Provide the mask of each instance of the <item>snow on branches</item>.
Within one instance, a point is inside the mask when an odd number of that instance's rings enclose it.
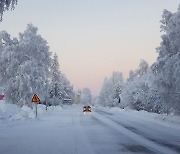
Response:
[[[16,4],[17,6],[17,1],[19,0],[0,0],[0,21],[2,21],[2,17],[4,12],[7,10],[11,9],[12,11],[15,7]]]
[[[51,89],[52,91],[52,85],[57,83],[61,83],[60,88],[62,94],[61,98],[62,100],[65,96],[67,97],[73,93],[73,89],[69,82],[66,78],[64,74],[60,73],[59,66],[56,56],[52,59],[52,54],[49,50],[48,42],[40,36],[37,32],[38,28],[33,26],[32,24],[28,24],[27,28],[24,32],[19,34],[19,38],[11,38],[9,34],[4,31],[0,32],[0,85],[3,86],[4,90],[5,97],[7,102],[17,104],[21,106],[25,104],[30,106],[32,105],[30,100],[34,93],[37,93],[40,97],[42,101],[47,101],[47,98],[51,98],[48,94],[48,90]],[[54,61],[56,61],[56,69],[53,68]]]

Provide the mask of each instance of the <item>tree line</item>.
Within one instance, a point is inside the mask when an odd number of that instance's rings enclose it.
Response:
[[[129,72],[129,76],[127,80],[123,82],[122,74],[115,72],[113,73],[111,78],[105,79],[98,99],[99,104],[106,106],[118,106],[122,108],[128,107],[132,109],[139,110],[145,110],[149,112],[165,113],[170,114],[168,113],[172,112],[176,114],[180,114],[180,5],[177,12],[173,13],[167,10],[164,10],[162,17],[160,30],[164,33],[161,37],[162,40],[159,47],[155,49],[157,50],[158,56],[157,61],[150,66],[145,60],[141,60],[138,69]],[[118,96],[121,100],[119,104],[117,100]],[[118,90],[121,89],[121,91]]]
[[[37,32],[38,28],[33,26],[32,24],[28,24],[26,29],[23,33],[19,33],[19,38],[11,38],[10,34],[5,31],[0,31],[0,86],[3,87],[3,91],[5,95],[5,99],[10,103],[18,104],[19,106],[26,105],[31,106],[31,99],[34,93],[38,94],[42,102],[47,101],[53,105],[62,104],[64,99],[69,99],[73,100],[74,94],[73,87],[70,82],[66,77],[60,70],[57,54],[52,55],[49,49],[48,42],[44,39]]]

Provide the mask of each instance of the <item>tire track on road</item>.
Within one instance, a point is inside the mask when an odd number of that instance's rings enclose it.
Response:
[[[118,121],[108,117],[109,115],[113,115],[112,113],[109,113],[98,109],[98,111],[96,108],[95,113],[97,114],[96,118],[103,122],[111,127],[115,128],[118,131],[124,134],[131,139],[137,141],[135,142],[142,144],[140,145],[145,145],[145,147],[147,147],[157,153],[170,154],[174,154],[178,153],[173,150],[178,150],[177,148],[171,149],[168,147],[153,141],[149,139],[144,136],[139,132],[137,132],[137,129],[133,127],[126,126],[121,123]],[[108,115],[108,116],[104,116],[107,115]]]

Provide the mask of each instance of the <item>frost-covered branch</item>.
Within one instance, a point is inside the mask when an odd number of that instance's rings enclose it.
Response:
[[[0,21],[2,21],[2,17],[4,12],[7,10],[11,9],[12,11],[15,7],[16,4],[17,6],[17,1],[19,0],[0,0]]]

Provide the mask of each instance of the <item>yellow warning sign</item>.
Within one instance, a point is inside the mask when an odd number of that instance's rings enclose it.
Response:
[[[33,98],[32,96],[32,102],[40,102],[40,100],[37,94],[34,94]]]

